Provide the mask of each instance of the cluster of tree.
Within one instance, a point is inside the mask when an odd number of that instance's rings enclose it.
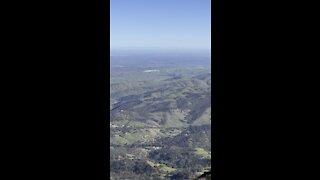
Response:
[[[132,172],[133,174],[140,175],[144,174],[149,176],[155,173],[157,173],[157,170],[149,165],[146,161],[140,160],[133,160],[127,159],[123,159],[121,160],[111,160],[110,163],[110,172],[117,173],[118,175],[123,174],[126,172]],[[120,176],[118,177],[123,177],[121,176]]]
[[[191,178],[189,173],[187,173],[182,171],[178,171],[174,173],[174,174],[169,178],[173,180],[177,180],[182,179],[180,180],[186,179],[190,179]]]
[[[209,125],[203,125],[201,126],[191,126],[186,129],[183,131],[178,135],[172,138],[173,137],[166,137],[158,140],[153,144],[156,146],[166,147],[166,146],[170,147],[171,146],[177,146],[187,148],[194,148],[198,147],[199,148],[203,148],[209,151],[211,151],[211,126]]]

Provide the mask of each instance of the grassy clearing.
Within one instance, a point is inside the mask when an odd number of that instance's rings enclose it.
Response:
[[[123,145],[128,143],[128,140],[124,138],[119,136],[116,136],[111,139],[113,143],[119,145]]]
[[[116,135],[113,137],[111,137],[111,142],[118,145],[123,145],[127,144],[128,145],[141,142],[146,142],[150,141],[159,136],[161,136],[162,132],[161,134],[160,129],[150,129],[146,128],[148,129],[142,129],[129,132],[127,132],[124,134],[120,135]]]
[[[176,171],[176,169],[165,165],[166,164],[156,163],[155,163],[151,161],[147,161],[148,164],[153,167],[157,168],[163,173],[170,173]]]
[[[202,158],[207,159],[211,159],[211,157],[210,153],[206,151],[202,148],[195,148],[194,151],[195,154],[202,157]]]
[[[129,133],[124,136],[124,137],[128,142],[128,144],[132,144],[137,142],[141,140],[143,138],[143,134],[137,133]]]
[[[131,154],[126,154],[126,157],[132,160],[135,158],[135,155]]]
[[[161,170],[159,171],[170,173],[174,171],[176,171],[176,169],[171,167],[169,167],[163,164],[161,164],[159,168]]]

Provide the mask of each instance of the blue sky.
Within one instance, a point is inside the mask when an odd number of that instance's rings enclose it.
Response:
[[[153,49],[210,49],[211,39],[211,7],[210,0],[111,0],[110,7],[110,43],[111,49],[131,48],[146,49],[150,48]]]

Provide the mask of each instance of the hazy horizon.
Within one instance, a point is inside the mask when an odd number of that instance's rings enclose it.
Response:
[[[135,54],[148,53],[146,54],[153,53],[157,53],[174,54],[211,54],[211,49],[194,49],[196,48],[190,49],[185,49],[171,48],[173,49],[165,48],[111,48],[110,51],[110,56],[117,54],[127,53],[131,54],[131,53]]]

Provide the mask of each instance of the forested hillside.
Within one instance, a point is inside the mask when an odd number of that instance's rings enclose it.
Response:
[[[211,168],[211,80],[210,57],[206,56],[199,57],[195,55],[187,58],[184,63],[182,59],[188,56],[142,56],[116,56],[111,58],[110,111],[110,171],[112,179],[193,179],[210,170]]]

